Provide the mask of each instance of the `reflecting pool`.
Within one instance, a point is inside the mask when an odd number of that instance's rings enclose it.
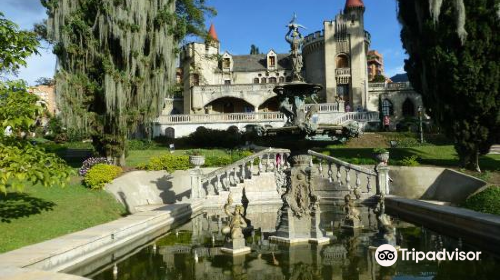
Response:
[[[401,254],[396,264],[390,267],[382,267],[376,263],[374,252],[380,241],[380,235],[369,212],[364,214],[365,226],[362,230],[355,232],[345,232],[339,228],[337,212],[322,212],[322,226],[327,236],[331,238],[331,243],[324,245],[306,244],[289,247],[285,245],[269,242],[268,238],[274,233],[277,212],[269,211],[247,215],[254,230],[246,232],[246,241],[252,252],[246,255],[233,257],[220,252],[220,248],[224,243],[224,236],[220,229],[228,222],[222,213],[203,213],[185,224],[170,231],[165,235],[149,245],[141,247],[128,256],[108,262],[84,276],[97,280],[178,279],[337,279],[468,279],[500,279],[500,259],[497,253],[490,253],[469,245],[461,240],[446,237],[425,228],[394,219],[394,240],[401,247],[426,252],[458,249],[462,251],[482,251],[480,261],[422,261],[418,263],[401,260]]]

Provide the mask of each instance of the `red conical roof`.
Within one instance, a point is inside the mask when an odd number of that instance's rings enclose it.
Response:
[[[215,28],[213,22],[210,27],[209,32],[208,31],[210,38],[211,38],[216,41],[219,41]]]
[[[347,8],[351,8],[364,7],[364,4],[362,0],[346,0],[346,4],[345,6],[346,10]]]

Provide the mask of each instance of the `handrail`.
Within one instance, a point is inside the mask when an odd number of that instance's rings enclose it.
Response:
[[[165,124],[182,123],[199,123],[222,122],[249,121],[249,122],[272,121],[284,121],[284,115],[279,112],[258,112],[256,113],[241,113],[219,114],[193,114],[171,115],[163,115],[158,118],[157,122]]]
[[[308,150],[308,154],[324,160],[328,162],[332,162],[334,163],[359,172],[363,173],[367,175],[375,176],[378,174],[374,171],[357,165],[354,165],[336,158],[334,157],[329,156],[310,150]]]
[[[341,115],[334,120],[333,123],[339,125],[341,125],[347,122],[352,120],[357,121],[378,121],[379,119],[379,113],[377,112],[345,112],[347,113]]]
[[[289,154],[291,150],[285,149],[275,149],[269,148],[256,153],[244,158],[224,167],[222,167],[216,170],[209,173],[201,178],[201,182],[203,183],[227,172],[233,171],[235,168],[239,168],[240,166],[245,165],[250,162],[252,162],[257,158],[261,158],[265,155],[272,154]]]

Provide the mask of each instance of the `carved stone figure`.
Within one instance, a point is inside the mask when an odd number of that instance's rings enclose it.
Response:
[[[247,226],[246,222],[243,216],[244,209],[242,205],[236,205],[234,210],[235,211],[231,213],[229,209],[233,203],[232,194],[229,194],[227,202],[224,206],[224,210],[226,214],[230,217],[230,221],[229,225],[224,228],[222,233],[229,234],[231,239],[243,238],[242,228],[246,228]]]
[[[377,226],[379,231],[377,235],[378,241],[382,244],[388,244],[395,245],[396,243],[394,225],[393,227],[392,222],[389,217],[385,213],[385,207],[384,196],[381,196],[379,202],[373,211],[376,215],[377,221]]]
[[[242,205],[236,205],[233,212],[230,211],[230,207],[231,207],[233,203],[232,194],[230,193],[227,201],[224,206],[224,210],[230,219],[229,225],[222,229],[222,233],[226,235],[226,241],[225,245],[221,249],[221,251],[235,255],[239,254],[243,254],[251,252],[250,248],[246,246],[244,237],[243,232],[243,228],[247,228],[247,224],[244,217],[244,209]]]
[[[286,181],[287,185],[286,191],[282,198],[284,203],[278,214],[277,229],[276,236],[271,237],[271,240],[275,240],[280,242],[293,243],[304,239],[318,243],[325,243],[329,242],[329,238],[325,238],[324,231],[320,229],[320,197],[313,194],[313,187],[316,183],[315,178],[317,178],[315,169],[310,167],[311,156],[306,154],[292,156],[292,169],[286,173],[291,178]]]
[[[345,215],[342,227],[345,228],[350,229],[354,229],[364,227],[361,223],[360,212],[354,205],[354,203],[351,197],[351,195],[347,194],[344,199],[345,203],[343,208]]]

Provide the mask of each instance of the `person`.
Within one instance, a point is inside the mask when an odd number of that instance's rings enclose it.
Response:
[[[351,108],[348,102],[347,102],[345,106],[345,112],[350,112],[351,110]]]
[[[389,116],[385,115],[383,119],[383,123],[384,129],[385,131],[389,131],[390,121],[390,120]]]

